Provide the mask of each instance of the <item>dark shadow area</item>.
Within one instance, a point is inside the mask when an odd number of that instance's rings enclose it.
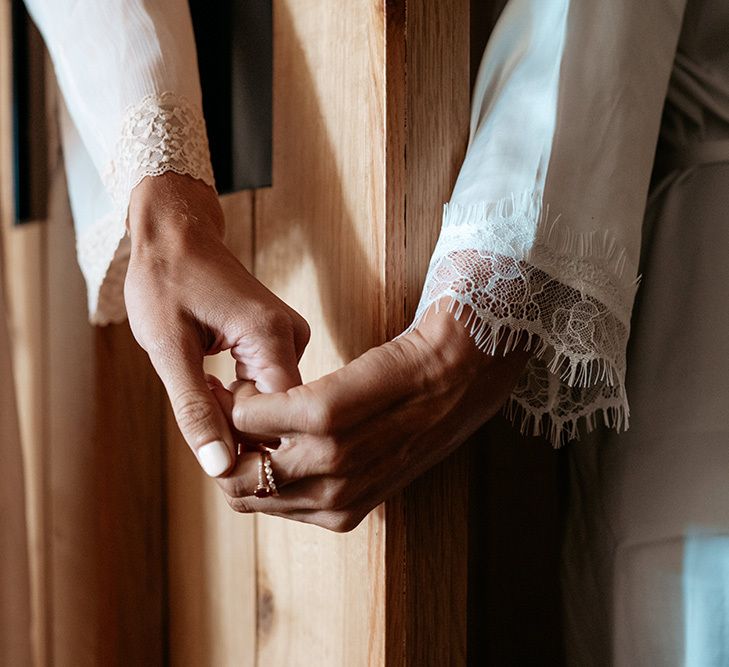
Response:
[[[566,497],[567,449],[556,451],[542,438],[521,436],[517,429],[500,414],[476,435],[471,446],[471,513],[469,541],[469,665],[476,667],[487,665],[514,666],[527,665],[557,667],[564,664],[560,571]]]
[[[208,131],[212,162],[218,190],[221,194],[271,185],[272,131],[272,79],[273,73],[272,0],[217,0],[214,12],[206,0],[189,0],[196,41],[205,117]]]
[[[45,49],[41,35],[30,18],[22,0],[13,0],[11,4],[12,26],[12,121],[13,143],[13,174],[15,223],[19,224],[42,219],[47,216],[47,203],[49,195],[48,170],[48,135],[46,125],[45,90]]]
[[[566,503],[567,450],[555,452],[545,439],[524,437],[500,414],[474,436],[470,445],[470,490],[468,618],[468,664],[474,667],[490,665],[558,667],[564,663],[561,592],[561,551]],[[489,37],[507,0],[471,0],[471,81],[473,85]]]

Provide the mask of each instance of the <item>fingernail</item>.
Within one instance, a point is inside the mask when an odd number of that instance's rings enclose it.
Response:
[[[230,453],[226,444],[221,441],[215,441],[200,447],[197,451],[197,457],[202,468],[210,477],[216,477],[222,474],[230,467],[231,461]]]

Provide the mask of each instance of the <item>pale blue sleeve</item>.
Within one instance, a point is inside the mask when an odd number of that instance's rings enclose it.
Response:
[[[598,419],[615,429],[627,428],[629,412],[625,390],[626,350],[640,254],[641,229],[661,114],[682,21],[685,0],[510,0],[486,48],[474,90],[470,143],[450,201],[445,207],[442,231],[433,255],[413,328],[431,308],[448,307],[459,318],[465,313],[476,344],[491,354],[526,344],[534,353],[509,401],[506,412],[528,432],[547,432],[556,445],[577,435],[580,421],[592,429]]]

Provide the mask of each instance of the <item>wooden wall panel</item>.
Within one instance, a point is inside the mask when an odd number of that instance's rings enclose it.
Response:
[[[47,458],[44,454],[45,432],[44,410],[47,405],[45,374],[47,358],[43,332],[44,293],[42,289],[46,269],[43,262],[44,238],[43,230],[39,225],[30,224],[12,230],[9,226],[4,229],[5,276],[23,274],[24,280],[5,281],[8,300],[8,320],[13,348],[12,352],[16,396],[25,472],[25,495],[31,576],[32,616],[32,640],[37,664],[45,664],[46,613],[47,609],[46,548],[47,544],[44,484],[47,474]]]
[[[62,172],[59,162],[54,170],[46,233],[48,365],[45,378],[48,393],[47,434],[43,453],[48,459],[47,488],[51,630],[49,649],[51,664],[61,666],[159,664],[163,658],[163,617],[164,529],[162,506],[163,401],[161,387],[143,351],[135,344],[127,324],[94,329],[87,321],[85,288],[75,258],[75,243]]]
[[[45,474],[45,459],[43,455],[45,392],[45,354],[43,328],[45,266],[43,262],[44,232],[39,224],[31,224],[18,229],[12,227],[15,216],[13,201],[14,192],[13,177],[11,84],[11,9],[9,0],[0,0],[0,232],[3,238],[0,248],[4,252],[0,262],[4,271],[4,279],[0,279],[6,290],[7,324],[11,339],[16,399],[21,437],[25,479],[25,500],[31,592],[31,637],[34,665],[46,664],[46,535],[44,486]],[[22,280],[9,280],[13,276],[23,276]],[[3,404],[0,409],[9,409]]]
[[[74,657],[83,665],[93,665],[102,648],[97,605],[100,589],[98,574],[95,524],[97,515],[94,482],[94,368],[94,331],[87,323],[83,280],[74,260],[74,244],[62,170],[58,160],[53,168],[48,221],[44,221],[46,240],[44,263],[49,280],[44,286],[46,305],[44,311],[48,370],[45,378],[47,395],[45,420],[46,436],[45,450],[47,477],[45,481],[49,592],[47,603],[49,615],[48,657],[51,664],[70,664]],[[49,294],[52,282],[55,286],[53,297]],[[52,238],[52,257],[48,254]]]
[[[127,325],[97,329],[88,324],[85,287],[75,258],[75,242],[55,128],[54,104],[49,105],[51,187],[48,218],[17,228],[7,227],[12,199],[8,186],[9,170],[2,169],[2,198],[9,310],[26,476],[26,496],[31,560],[34,664],[61,666],[161,664],[164,658],[163,610],[164,532],[162,495],[163,407],[161,387],[145,355],[134,342]],[[0,121],[3,155],[8,150],[8,100],[5,96]],[[48,90],[51,103],[57,99],[51,76]],[[0,68],[6,73],[6,51],[0,59]]]
[[[397,217],[389,223],[388,264],[389,274],[388,313],[391,319],[388,328],[392,336],[413,318],[431,254],[440,229],[442,204],[448,200],[464,155],[467,140],[470,101],[469,58],[469,0],[406,0],[404,22],[401,2],[388,2],[388,91],[395,108],[388,115],[388,146],[392,147],[392,156],[388,156],[388,167],[395,180],[388,182],[388,211],[397,216],[402,209],[402,223]],[[420,666],[466,665],[467,623],[469,448],[465,445],[445,461],[414,482],[400,496],[387,502],[387,664]],[[405,92],[398,98],[397,81],[404,77]],[[403,152],[397,169],[399,146]],[[404,206],[396,203],[404,197]]]
[[[255,517],[237,515],[231,511],[215,482],[205,476],[169,414],[168,420],[167,472],[168,560],[169,663],[175,667],[198,667],[208,665],[219,667],[243,667],[256,665],[256,614]],[[252,266],[252,193],[243,192],[221,198],[227,224],[227,242],[229,247],[246,266]],[[206,369],[227,384],[234,379],[234,366],[228,352],[206,360]]]
[[[274,127],[273,188],[256,192],[255,263],[257,277],[307,318],[312,328],[312,340],[302,362],[303,378],[310,380],[336,368],[385,339],[384,288],[385,151],[384,8],[382,2],[334,3],[324,0],[280,0],[274,3]],[[317,528],[263,516],[257,519],[259,596],[258,654],[261,665],[378,665],[384,662],[384,527],[382,510],[377,510],[352,534],[336,535]]]
[[[45,379],[46,359],[43,332],[43,294],[41,287],[44,277],[44,270],[41,262],[44,236],[38,225],[26,225],[19,229],[4,228],[5,276],[17,274],[21,267],[25,277],[23,281],[6,281],[8,324],[10,331],[16,397],[23,455],[25,479],[25,503],[31,576],[32,640],[35,664],[45,664],[47,593],[46,565],[47,553],[46,512],[44,486],[47,458],[44,454],[45,432],[44,409],[47,404]]]

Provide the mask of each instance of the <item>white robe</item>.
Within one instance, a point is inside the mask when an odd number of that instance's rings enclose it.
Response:
[[[450,296],[457,315],[463,303],[474,308],[473,330],[476,342],[488,351],[506,336],[508,347],[527,336],[536,352],[506,409],[529,430],[547,430],[556,444],[577,434],[580,420],[590,429],[598,418],[618,430],[628,424],[628,404],[624,385],[626,348],[639,258],[641,225],[658,128],[685,0],[612,0],[510,0],[487,48],[475,92],[470,146],[444,219],[443,231],[434,254],[416,321],[441,297]],[[78,235],[79,261],[87,281],[92,322],[116,321],[124,316],[122,285],[129,248],[124,223],[130,190],[143,177],[169,170],[192,174],[212,184],[196,69],[196,55],[188,8],[184,0],[28,0],[29,6],[47,42],[69,113],[62,125],[70,194]]]
[[[70,199],[76,229],[79,265],[87,283],[90,318],[93,323],[104,324],[124,320],[123,283],[129,251],[125,222],[130,192],[143,177],[171,171],[194,176],[214,185],[202,109],[194,39],[187,1],[179,0],[26,0],[26,5],[42,33],[51,56],[66,108],[61,117],[61,133]]]

